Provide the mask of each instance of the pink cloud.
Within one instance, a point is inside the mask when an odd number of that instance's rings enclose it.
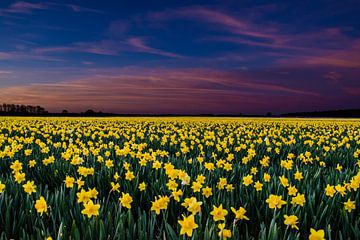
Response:
[[[100,75],[95,77],[63,82],[35,84],[24,86],[9,87],[1,89],[0,101],[33,104],[40,104],[53,111],[60,111],[64,108],[74,111],[80,111],[90,108],[106,111],[119,111],[125,113],[164,113],[179,112],[183,113],[220,112],[235,112],[244,111],[251,112],[252,108],[272,110],[273,104],[281,99],[289,99],[296,102],[303,101],[311,100],[315,102],[322,98],[318,93],[303,89],[294,88],[287,86],[248,79],[240,74],[208,69],[158,69],[132,68],[113,72],[111,76]]]
[[[33,52],[40,54],[64,53],[71,52],[80,52],[96,54],[101,55],[111,55],[115,56],[120,54],[123,52],[141,52],[156,55],[174,58],[183,58],[184,56],[174,53],[166,51],[159,49],[153,48],[147,45],[143,39],[138,37],[131,37],[125,41],[119,40],[103,40],[95,42],[82,42],[76,43],[66,46],[57,46],[37,48],[33,49]]]
[[[360,87],[344,87],[343,89],[346,93],[351,95],[360,96]]]
[[[251,21],[234,17],[226,13],[220,11],[216,11],[205,7],[186,7],[175,10],[170,10],[163,12],[155,12],[149,14],[150,19],[154,21],[165,21],[179,18],[186,19],[194,20],[198,20],[211,26],[216,27],[220,30],[229,32],[234,34],[253,37],[260,39],[267,40],[274,42],[280,42],[283,40],[278,36],[276,35],[277,29],[269,26],[265,27],[259,26]]]
[[[59,8],[67,8],[76,13],[81,12],[102,13],[104,13],[102,11],[95,9],[84,7],[78,5],[72,4],[67,4],[51,2],[33,3],[24,1],[20,1],[12,4],[7,8],[3,9],[0,9],[0,16],[7,16],[14,13],[29,14],[36,10],[56,9]]]
[[[45,56],[40,54],[35,54],[27,52],[15,51],[16,52],[13,51],[9,52],[0,52],[0,60],[30,60],[49,61],[62,61],[61,59],[49,56]]]
[[[133,37],[129,39],[128,40],[129,44],[134,47],[136,51],[148,53],[158,55],[175,58],[183,58],[183,56],[181,55],[170,52],[165,51],[158,49],[153,48],[148,46],[144,41],[144,40],[138,37]]]
[[[6,16],[10,14],[16,13],[29,14],[33,12],[35,10],[44,10],[49,8],[48,4],[44,3],[32,3],[23,1],[19,1],[19,2],[14,3],[7,8],[3,9],[0,9],[0,16]]]
[[[186,7],[162,12],[154,12],[149,14],[149,19],[155,22],[164,22],[179,19],[187,19],[201,24],[205,24],[211,29],[227,33],[221,36],[219,34],[207,36],[200,40],[207,41],[218,41],[236,44],[280,50],[286,50],[286,55],[282,52],[276,52],[280,58],[275,61],[276,64],[283,66],[301,65],[312,66],[324,66],[348,68],[349,67],[356,68],[360,67],[360,44],[360,40],[346,35],[345,32],[353,30],[351,28],[337,27],[331,27],[309,32],[303,32],[289,31],[292,27],[285,24],[281,24],[271,23],[261,24],[252,17],[245,15],[241,15],[230,14],[220,10],[216,10],[205,7]]]

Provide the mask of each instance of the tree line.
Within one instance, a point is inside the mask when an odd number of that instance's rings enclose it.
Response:
[[[26,105],[10,104],[2,103],[4,104],[0,104],[0,113],[13,114],[35,115],[42,115],[48,113],[43,107],[39,106]]]

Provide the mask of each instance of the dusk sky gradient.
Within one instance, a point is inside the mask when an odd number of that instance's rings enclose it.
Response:
[[[16,1],[0,0],[0,102],[19,104],[41,105],[51,112],[66,110],[77,112],[92,108],[97,111],[121,113],[200,114],[206,113],[225,114],[249,113],[254,114],[270,112],[277,113],[304,111],[360,108],[360,1],[257,1],[251,0],[183,1],[84,1]]]

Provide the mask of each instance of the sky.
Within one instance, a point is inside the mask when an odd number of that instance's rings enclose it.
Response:
[[[65,109],[71,112],[80,112],[89,109],[106,112],[141,114],[261,114],[268,112],[278,113],[360,108],[360,1],[336,0],[288,1],[224,0],[191,1],[187,0],[153,1],[68,0],[20,1],[0,0],[0,101],[13,104],[41,105],[51,112],[58,112]]]

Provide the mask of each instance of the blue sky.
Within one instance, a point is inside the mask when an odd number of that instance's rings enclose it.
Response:
[[[0,1],[0,102],[41,105],[52,111],[67,109],[71,111],[83,111],[89,108],[105,111],[123,113],[250,113],[306,111],[360,107],[360,1],[107,1]]]

